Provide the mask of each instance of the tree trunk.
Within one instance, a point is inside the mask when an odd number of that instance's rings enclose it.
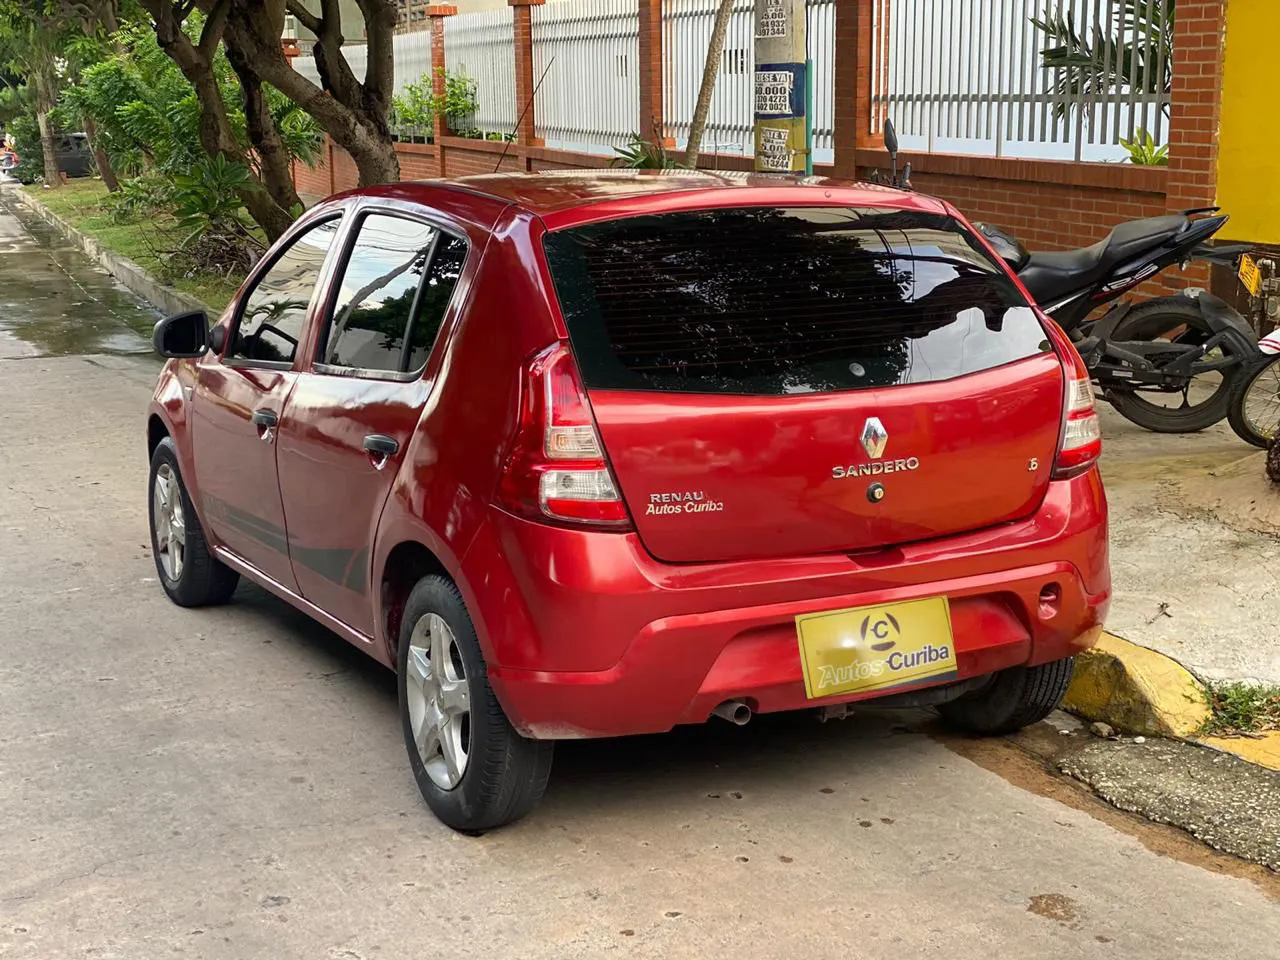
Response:
[[[382,183],[397,182],[400,178],[400,167],[398,157],[393,142],[381,143],[370,138],[370,142],[361,146],[358,153],[352,152],[349,146],[344,146],[352,156],[359,174],[359,186],[368,186]]]
[[[341,51],[343,40],[337,2],[321,4],[323,12],[320,16],[310,12],[305,4],[288,0],[232,0],[225,42],[239,49],[261,78],[301,106],[351,158],[358,169],[360,186],[398,181],[400,170],[387,119],[393,81],[392,44],[397,15],[396,4],[387,0],[363,0],[360,5],[364,18],[369,63],[363,83],[357,80]],[[314,56],[321,87],[295,70],[283,55],[279,38],[286,6],[316,37]]]
[[[250,166],[248,158],[234,135],[213,67],[213,61],[226,26],[230,3],[220,0],[208,13],[199,43],[195,43],[182,31],[182,23],[168,0],[143,0],[143,6],[151,13],[159,47],[176,63],[195,90],[200,107],[200,143],[209,157],[225,156],[228,160]],[[271,241],[279,238],[294,221],[291,213],[277,202],[270,192],[255,184],[254,188],[238,191],[238,195],[252,218],[258,223]]]
[[[703,137],[713,93],[720,67],[726,35],[733,11],[733,0],[720,0],[712,33],[708,46],[701,84],[691,125],[684,163],[686,167],[693,169],[697,167]]]
[[[114,193],[121,189],[109,155],[99,145],[98,141],[96,124],[91,118],[86,116],[83,120],[83,125],[101,178],[108,191]]]
[[[290,212],[302,206],[293,181],[291,159],[289,152],[276,126],[261,80],[239,48],[227,44],[225,48],[232,67],[240,81],[248,135],[258,160],[260,176],[268,194],[279,207]]]
[[[51,107],[46,105],[42,97],[41,102],[37,107],[37,117],[40,135],[42,152],[45,184],[51,188],[59,188],[62,184],[60,173],[57,161],[56,146],[50,117]]]

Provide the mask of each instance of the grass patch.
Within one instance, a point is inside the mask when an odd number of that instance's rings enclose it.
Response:
[[[1236,682],[1211,684],[1208,691],[1211,716],[1204,730],[1205,734],[1224,735],[1247,733],[1259,733],[1280,730],[1280,687],[1254,685]]]
[[[214,275],[179,276],[173,274],[164,252],[177,246],[180,239],[172,219],[166,216],[149,216],[129,222],[119,222],[113,215],[107,200],[109,193],[100,180],[74,179],[59,189],[46,190],[36,184],[24,188],[66,222],[99,241],[108,249],[132,260],[148,272],[179,290],[196,297],[217,311],[221,311],[235,293],[242,278],[237,277],[229,279]]]

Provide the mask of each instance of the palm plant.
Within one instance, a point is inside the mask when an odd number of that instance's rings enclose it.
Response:
[[[1082,105],[1094,98],[1101,98],[1123,91],[1162,96],[1162,110],[1168,115],[1168,97],[1172,84],[1172,57],[1175,10],[1175,0],[1128,0],[1115,10],[1109,32],[1099,23],[1089,32],[1077,26],[1073,11],[1046,5],[1043,18],[1030,21],[1046,36],[1050,44],[1040,51],[1041,66],[1055,71],[1053,86],[1055,116],[1063,119],[1074,104]]]
[[[647,141],[637,133],[632,133],[626,147],[614,147],[615,157],[610,161],[610,166],[637,169],[665,169],[680,168],[685,165],[668,153],[660,140]]]

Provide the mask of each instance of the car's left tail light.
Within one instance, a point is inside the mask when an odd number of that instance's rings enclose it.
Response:
[[[529,519],[560,524],[619,530],[632,528],[631,519],[605,455],[575,361],[567,344],[558,342],[533,357],[523,370],[518,428],[498,490],[499,503],[507,510]]]

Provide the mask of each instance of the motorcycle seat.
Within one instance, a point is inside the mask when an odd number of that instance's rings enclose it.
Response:
[[[1149,250],[1166,239],[1170,239],[1185,226],[1187,219],[1184,215],[1169,215],[1121,223],[1104,238],[1091,246],[1067,251],[1032,254],[1018,275],[1039,305],[1049,306],[1096,283],[1117,266]]]

